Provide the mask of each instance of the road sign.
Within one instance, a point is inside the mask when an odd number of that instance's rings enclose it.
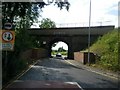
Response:
[[[11,32],[7,31],[5,32],[3,32],[2,35],[2,39],[7,42],[11,41],[13,38],[13,34]]]
[[[15,35],[14,31],[6,30],[2,30],[0,34],[1,40],[0,38],[0,43],[2,43],[2,50],[5,50],[10,51],[14,49],[14,45]]]
[[[4,25],[4,29],[10,30],[11,28],[12,30],[12,24],[10,23],[5,23]]]

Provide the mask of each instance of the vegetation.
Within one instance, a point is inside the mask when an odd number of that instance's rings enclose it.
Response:
[[[119,71],[120,69],[119,63],[118,60],[118,56],[120,53],[118,53],[118,49],[120,49],[119,45],[120,41],[120,39],[118,39],[118,30],[116,29],[108,33],[102,37],[99,38],[97,42],[93,44],[90,48],[90,51],[96,54],[98,54],[96,55],[100,58],[97,58],[96,63],[97,61],[97,65],[95,66],[99,66],[110,70]],[[120,32],[119,33],[120,35]]]
[[[27,29],[36,21],[37,21],[38,16],[41,11],[42,13],[42,8],[45,8],[43,7],[52,4],[50,3],[55,3],[55,5],[57,5],[61,10],[64,7],[66,7],[67,11],[69,8],[69,2],[60,2],[59,0],[53,1],[55,0],[51,0],[54,2],[48,2],[47,4],[44,2],[12,2],[3,2],[2,5],[2,29],[4,29],[4,24],[8,22],[11,23],[12,23],[13,27],[12,30],[14,30],[16,35],[15,35],[16,37],[14,51],[10,52],[8,52],[7,56],[8,60],[7,61],[5,51],[2,51],[2,58],[3,80],[3,85],[7,83],[8,81],[14,77],[23,70],[28,67],[30,63],[26,62],[26,60],[22,60],[20,56],[21,53],[31,48],[37,47],[36,46],[35,37],[32,37],[28,36],[28,34]]]
[[[44,17],[41,21],[41,24],[38,26],[41,28],[55,28],[56,26],[54,21],[52,21],[48,18],[45,19]]]
[[[66,51],[62,51],[58,53],[61,53],[61,55],[67,55],[68,52]],[[54,50],[50,53],[53,55],[55,55],[59,52],[55,50]]]
[[[64,47],[59,47],[58,50],[52,50],[51,54],[54,55],[58,54],[56,53],[61,53],[61,55],[67,55],[68,51],[63,48]]]

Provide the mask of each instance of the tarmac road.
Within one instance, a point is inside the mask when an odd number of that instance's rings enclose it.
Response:
[[[21,77],[20,76],[19,80],[28,80],[45,81],[52,81],[73,82],[77,82],[80,86],[86,90],[88,89],[86,88],[104,88],[106,90],[112,89],[113,90],[118,90],[113,88],[118,88],[118,81],[117,79],[109,78],[110,77],[100,75],[93,72],[88,71],[85,69],[81,67],[82,68],[78,68],[71,65],[64,60],[50,58],[48,59],[40,60],[33,66],[32,67],[32,68]]]

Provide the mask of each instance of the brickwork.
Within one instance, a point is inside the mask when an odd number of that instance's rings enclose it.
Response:
[[[26,51],[21,53],[20,55],[21,59],[23,59],[27,60],[31,59],[32,49],[28,50],[26,50]]]
[[[45,49],[39,48],[41,49],[32,49],[32,58],[37,59],[43,58],[47,57],[48,53],[47,55],[47,50]]]
[[[29,60],[33,59],[31,60],[36,59],[44,58],[48,56],[47,50],[45,49],[39,48],[41,49],[31,49],[26,51],[22,53],[21,54],[21,59]]]
[[[88,52],[74,52],[74,60],[78,61],[84,64],[88,63]],[[90,63],[95,63],[95,55],[92,53],[90,53]]]
[[[84,53],[78,52],[74,52],[74,60],[76,60],[80,62],[84,63]]]

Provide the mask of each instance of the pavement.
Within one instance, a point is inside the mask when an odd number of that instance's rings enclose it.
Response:
[[[118,79],[116,80],[120,79],[120,76],[119,78],[120,75],[119,76],[120,73],[120,72],[114,72],[106,70],[102,70],[102,69],[90,66],[82,64],[81,62],[74,60],[65,60],[66,62],[74,66],[75,67],[79,68],[83,68],[89,71],[96,73],[100,75],[106,76],[111,78]]]

